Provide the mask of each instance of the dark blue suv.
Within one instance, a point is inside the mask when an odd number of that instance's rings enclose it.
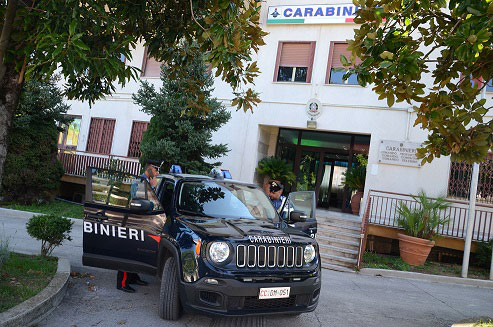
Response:
[[[87,172],[86,199],[84,207],[83,240],[83,265],[156,275],[161,279],[159,313],[162,318],[172,320],[179,319],[182,309],[204,313],[233,316],[281,313],[294,315],[315,310],[318,303],[321,285],[321,266],[318,245],[315,240],[295,226],[300,223],[310,234],[317,232],[309,213],[289,208],[284,210],[284,219],[280,217],[261,188],[255,185],[226,179],[195,175],[177,174],[160,175],[158,185],[154,190],[145,179],[117,171],[89,168]],[[310,204],[304,208],[312,208]]]

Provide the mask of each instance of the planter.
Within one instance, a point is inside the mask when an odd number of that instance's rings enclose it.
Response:
[[[351,201],[351,209],[353,214],[355,215],[359,215],[361,200],[363,196],[363,191],[358,191],[352,196]]]
[[[414,266],[420,266],[424,264],[432,248],[436,242],[425,239],[418,238],[402,234],[398,234],[400,252],[400,256],[404,262]]]

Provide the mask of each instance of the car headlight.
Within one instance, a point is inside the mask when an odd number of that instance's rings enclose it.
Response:
[[[315,259],[316,253],[314,246],[310,244],[311,245],[306,246],[304,250],[304,257],[305,263],[310,263]]]
[[[230,249],[228,244],[224,242],[216,242],[212,243],[209,249],[209,258],[216,263],[221,263],[228,259],[228,258],[230,254]]]

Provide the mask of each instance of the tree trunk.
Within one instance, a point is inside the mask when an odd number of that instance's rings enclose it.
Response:
[[[19,80],[20,74],[16,71],[14,63],[6,66],[6,68],[3,80],[0,81],[0,189],[1,191],[5,163],[7,154],[8,142],[8,137],[13,117],[17,107],[23,83],[19,83],[20,79]],[[19,167],[20,170],[23,167]]]

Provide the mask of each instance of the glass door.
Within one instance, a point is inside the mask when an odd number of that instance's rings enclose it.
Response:
[[[342,209],[344,200],[343,198],[344,192],[344,174],[347,170],[348,164],[348,156],[339,154],[323,153],[323,160],[322,162],[320,184],[318,190],[318,196],[317,207]]]
[[[297,184],[296,191],[317,191],[317,179],[319,172],[319,168],[321,153],[312,151],[301,151],[301,155],[299,159],[299,171],[297,175]]]

